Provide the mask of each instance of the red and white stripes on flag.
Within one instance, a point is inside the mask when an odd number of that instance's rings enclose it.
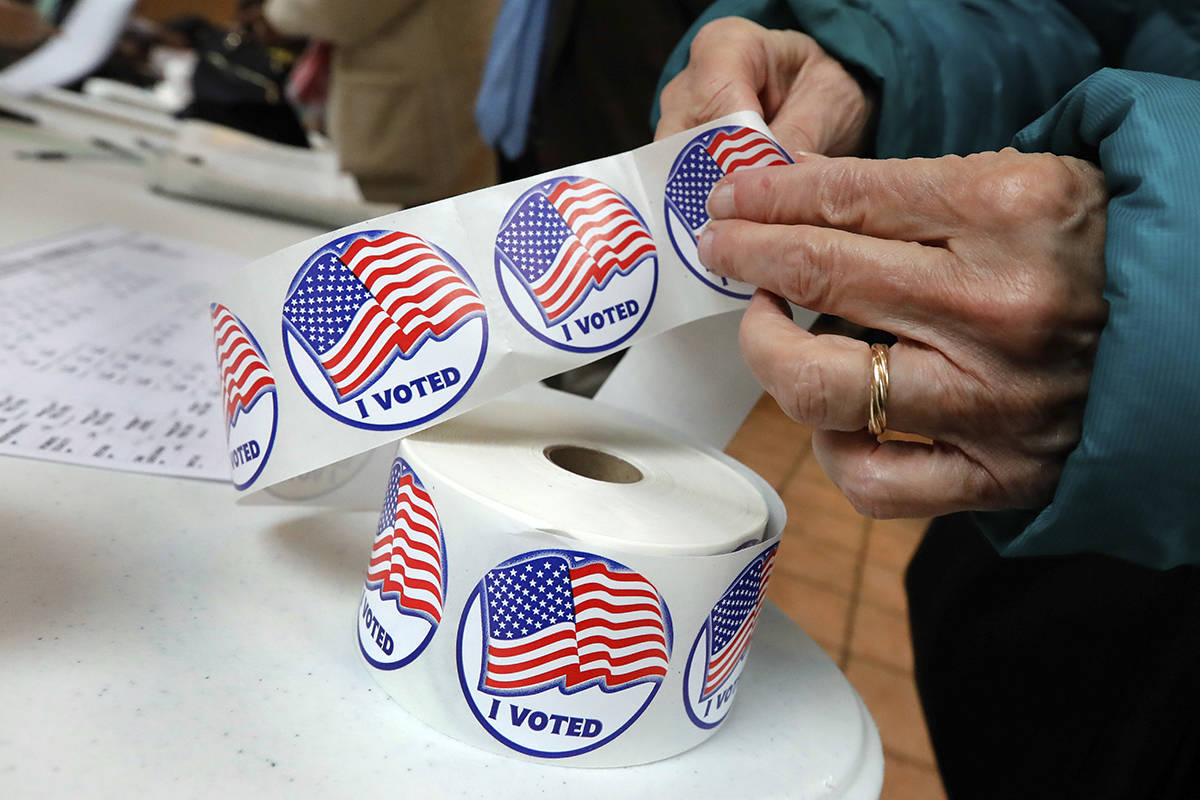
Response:
[[[222,304],[212,304],[211,313],[217,357],[221,376],[222,400],[227,430],[233,423],[238,412],[246,412],[258,397],[275,386],[270,370],[251,340],[247,331],[232,313]]]
[[[778,146],[767,136],[751,128],[740,128],[733,131],[720,131],[707,146],[707,150],[722,170],[727,174],[737,169],[748,167],[770,166],[790,163],[786,156],[781,153]]]
[[[443,605],[443,572],[441,530],[437,514],[429,494],[415,483],[411,473],[394,476],[395,488],[390,491],[384,507],[391,512],[391,525],[382,527],[376,538],[368,568],[367,582],[381,584],[381,597],[396,596],[400,607],[424,616],[436,624],[441,620]]]
[[[565,240],[556,260],[556,266],[547,272],[538,280],[530,284],[530,288],[544,310],[548,321],[552,324],[558,322],[572,310],[584,295],[594,287],[602,284],[608,275],[586,249],[577,237],[571,236]]]
[[[597,180],[584,178],[573,182],[565,181],[554,188],[547,197],[599,266],[602,279],[615,269],[625,271],[644,257],[655,252],[654,242],[646,228],[616,192]]]
[[[575,601],[576,634],[579,657],[578,670],[572,685],[600,678],[609,689],[651,677],[666,676],[669,657],[662,611],[656,589],[638,573],[613,571],[601,562],[571,570]]]
[[[374,240],[360,239],[347,248],[341,259],[374,298],[376,302],[364,302],[356,311],[346,333],[336,345],[321,356],[321,363],[341,397],[357,392],[398,350],[408,356],[428,337],[441,338],[470,316],[485,313],[484,304],[470,285],[425,242],[412,234],[395,232]]]
[[[611,689],[665,676],[669,658],[663,612],[657,591],[643,576],[632,572],[615,570],[598,561],[571,569],[563,557],[553,556],[494,570],[488,574],[485,612],[488,619],[487,651],[483,689],[532,693],[558,683],[567,691],[591,681]]]

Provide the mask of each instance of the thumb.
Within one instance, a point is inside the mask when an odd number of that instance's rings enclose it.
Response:
[[[859,155],[866,144],[865,135],[874,104],[857,81],[835,60],[822,53],[805,61],[796,75],[775,112],[767,121],[773,133],[792,156],[809,152],[833,156]]]

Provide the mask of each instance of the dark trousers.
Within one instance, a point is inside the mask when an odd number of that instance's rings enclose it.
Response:
[[[1200,568],[1188,566],[1160,572],[1098,555],[1009,560],[998,556],[966,514],[935,519],[906,573],[918,687],[942,778],[951,800],[1038,798],[1105,800],[1200,798]]]

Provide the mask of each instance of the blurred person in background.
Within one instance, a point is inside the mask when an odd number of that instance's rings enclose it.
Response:
[[[181,68],[173,75],[181,84],[170,96],[175,102],[163,108],[183,118],[194,118],[220,124],[276,142],[299,147],[309,147],[308,137],[283,88],[304,41],[279,35],[262,21],[261,0],[239,0],[232,20],[218,21],[200,14],[177,14],[160,20],[147,18],[136,12],[123,18],[118,38],[97,68],[60,88],[82,92],[87,79],[100,78],[150,90],[165,80],[163,67],[166,60],[179,60]],[[11,62],[39,47],[81,6],[73,0],[45,0],[34,5],[0,0],[0,65]],[[156,10],[169,12],[171,7]]]
[[[472,112],[499,0],[266,0],[263,16],[273,29],[290,36],[304,36],[328,44],[327,130],[344,170],[355,176],[366,200],[414,206],[491,185],[496,181],[496,157],[478,133]]]
[[[626,151],[651,142],[653,133],[646,125],[645,110],[651,106],[657,93],[657,80],[672,49],[711,0],[664,0],[639,6],[635,15],[607,0],[505,0],[489,47],[486,71],[475,109],[481,132],[500,157],[500,180],[509,181]]]

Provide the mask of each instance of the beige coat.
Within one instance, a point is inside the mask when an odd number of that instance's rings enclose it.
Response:
[[[496,180],[495,155],[478,134],[473,109],[500,0],[267,0],[264,10],[269,21],[283,33],[324,39],[334,44],[328,111],[329,132],[345,170],[356,176],[367,200],[416,205],[493,184]]]

